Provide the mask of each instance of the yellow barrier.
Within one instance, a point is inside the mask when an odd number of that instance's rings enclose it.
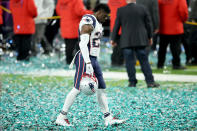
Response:
[[[0,7],[5,11],[9,13],[11,13],[11,11],[10,10],[6,8],[1,5],[0,6]]]
[[[60,16],[54,16],[50,17],[43,17],[37,19],[60,19]]]
[[[195,22],[191,22],[187,21],[184,23],[192,25],[196,25],[197,27],[197,23]]]

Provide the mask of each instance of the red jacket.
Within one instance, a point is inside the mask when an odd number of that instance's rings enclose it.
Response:
[[[2,11],[1,6],[0,9],[0,25],[3,24]]]
[[[16,34],[33,34],[35,31],[35,24],[34,19],[37,15],[37,9],[34,3],[34,0],[10,0],[10,7],[12,14],[13,18],[14,32]]]
[[[110,9],[110,30],[112,33],[114,25],[115,24],[117,9],[119,8],[126,5],[126,3],[127,5],[126,0],[109,0],[108,3],[108,5]],[[120,30],[119,33],[120,35]]]
[[[78,31],[79,23],[83,15],[87,14],[91,14],[94,12],[85,9],[84,5],[82,1],[83,0],[58,0],[58,2],[56,8],[57,14],[61,17],[60,20],[60,24],[61,34],[63,38],[72,39],[78,38]]]
[[[159,32],[160,34],[169,35],[177,35],[182,34],[184,33],[183,24],[188,18],[188,10],[186,0],[158,0],[159,4],[159,8],[160,22],[160,27]]]

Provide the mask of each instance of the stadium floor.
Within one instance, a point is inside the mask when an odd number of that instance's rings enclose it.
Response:
[[[65,127],[57,126],[54,123],[57,115],[61,109],[66,95],[71,88],[73,83],[73,78],[67,77],[44,76],[40,77],[21,75],[7,75],[1,75],[2,81],[0,113],[0,117],[1,121],[0,126],[0,130],[78,130],[196,130],[197,121],[196,120],[197,116],[196,112],[197,108],[197,83],[171,82],[160,82],[161,87],[157,89],[148,89],[143,81],[139,81],[138,88],[131,88],[127,87],[128,83],[126,80],[116,80],[108,79],[106,80],[108,88],[106,90],[109,102],[109,106],[113,114],[120,113],[118,117],[123,119],[130,118],[127,122],[121,125],[105,127],[103,123],[102,115],[96,100],[95,95],[90,97],[80,94],[71,108],[71,111],[68,115],[71,121],[74,126],[69,128]]]
[[[15,60],[15,53],[8,53],[1,57],[0,64],[0,80],[1,84],[0,93],[0,130],[81,130],[151,130],[197,130],[197,83],[195,80],[190,82],[180,82],[188,77],[196,78],[197,72],[196,67],[193,67],[184,71],[179,72],[170,70],[170,55],[167,56],[167,61],[165,70],[160,71],[154,70],[157,73],[167,74],[166,77],[173,76],[172,74],[177,74],[176,76],[180,76],[179,74],[184,74],[184,76],[175,82],[164,80],[165,81],[160,80],[161,87],[157,89],[147,89],[145,82],[140,80],[136,88],[127,88],[128,82],[125,78],[126,74],[124,67],[118,67],[114,68],[110,67],[110,52],[106,49],[99,59],[104,72],[113,71],[118,71],[124,74],[124,76],[119,76],[119,79],[115,79],[111,77],[106,77],[107,88],[106,90],[109,101],[109,106],[113,114],[120,113],[118,117],[123,119],[130,118],[127,122],[121,125],[119,125],[104,127],[102,115],[96,101],[95,96],[88,97],[82,94],[79,95],[71,109],[69,116],[70,120],[74,126],[69,128],[65,127],[57,126],[54,123],[57,115],[61,109],[66,95],[73,85],[73,71],[70,76],[66,76],[64,72],[60,72],[58,77],[57,73],[53,75],[47,73],[43,77],[41,73],[45,70],[68,70],[68,65],[65,64],[65,57],[60,53],[59,55],[53,54],[50,56],[40,55],[35,58],[31,58],[30,62],[19,62]],[[156,67],[156,58],[153,54],[149,56],[153,69]]]

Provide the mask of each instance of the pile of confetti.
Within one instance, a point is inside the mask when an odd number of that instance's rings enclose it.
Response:
[[[69,119],[73,125],[73,127],[64,127],[55,125],[56,118],[62,108],[66,96],[73,84],[73,78],[55,77],[38,77],[15,75],[1,75],[0,109],[0,130],[78,130],[86,131],[89,130],[196,130],[197,128],[197,87],[197,83],[189,83],[163,82],[161,87],[157,89],[151,89],[147,88],[144,82],[140,81],[137,88],[131,88],[127,87],[128,83],[126,80],[121,81],[107,80],[107,87],[106,91],[111,112],[115,115],[119,113],[118,117],[121,119],[128,119],[125,124],[105,127],[104,125],[103,116],[97,103],[96,95],[90,96],[86,96],[81,93],[77,98],[68,115]]]
[[[30,61],[17,61],[16,58],[17,52],[5,52],[0,54],[0,130],[78,130],[82,131],[93,130],[197,130],[197,83],[167,82],[160,82],[161,86],[160,88],[156,89],[147,88],[144,81],[140,81],[137,88],[129,88],[127,80],[113,80],[107,79],[107,87],[106,91],[108,98],[109,105],[111,113],[122,119],[128,119],[125,124],[105,127],[104,125],[103,116],[97,103],[96,96],[90,96],[88,97],[81,93],[78,97],[68,113],[68,116],[73,126],[71,127],[64,127],[55,125],[56,118],[62,108],[67,93],[72,89],[73,83],[73,78],[69,77],[56,77],[52,76],[38,77],[27,75],[30,72],[37,72],[42,70],[61,69],[67,70],[68,66],[65,61],[64,47],[59,46],[59,52],[52,52],[49,56],[40,54],[36,57],[31,57]],[[101,53],[99,60],[104,71],[112,70],[115,68],[111,68],[111,58],[112,48],[107,40],[102,42]],[[157,55],[153,51],[149,56],[152,67],[156,67],[157,59]],[[168,52],[167,57],[166,65],[171,67],[171,56]],[[125,67],[116,67],[120,70],[125,71]],[[182,53],[182,63],[184,63],[185,56]],[[167,74],[170,74],[168,67],[166,70]]]

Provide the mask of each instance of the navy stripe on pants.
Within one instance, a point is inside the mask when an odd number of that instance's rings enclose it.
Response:
[[[74,87],[79,90],[80,88],[80,82],[84,73],[85,71],[86,73],[86,65],[83,58],[81,53],[78,53],[75,59],[76,70],[74,80]],[[96,57],[94,57],[90,56],[90,59],[92,64],[93,70],[94,68],[94,73],[98,81],[98,88],[101,89],[105,89],[106,87],[106,86],[103,76],[102,71]]]

